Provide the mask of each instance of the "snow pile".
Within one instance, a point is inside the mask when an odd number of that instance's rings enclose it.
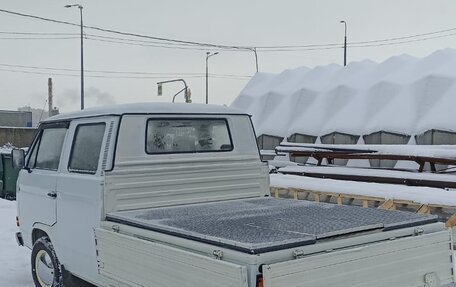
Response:
[[[15,223],[16,209],[16,205],[14,201],[8,201],[0,199],[0,278],[0,285],[3,286],[26,287],[34,286],[31,275],[30,256],[30,250],[24,247],[20,247],[16,244],[15,237],[17,230]]]
[[[12,149],[16,148],[10,143],[8,143],[0,147],[0,154],[10,154],[12,150]]]
[[[302,68],[287,70],[277,75],[257,73],[230,106],[251,114],[258,135],[265,134],[284,137],[297,133],[319,136],[334,132],[362,135],[383,131],[411,135],[417,135],[431,129],[455,131],[456,114],[452,110],[456,103],[456,49],[446,49],[438,51],[423,59],[415,58],[407,55],[395,56],[382,63],[377,63],[370,61],[353,62],[345,67],[333,64],[312,69]]]

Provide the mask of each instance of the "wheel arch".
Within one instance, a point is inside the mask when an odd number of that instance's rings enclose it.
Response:
[[[50,227],[46,225],[37,223],[33,226],[31,234],[31,241],[32,245],[40,238],[44,236],[47,236],[51,241],[52,243],[51,232]]]

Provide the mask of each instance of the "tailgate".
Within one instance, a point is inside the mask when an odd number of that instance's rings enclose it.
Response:
[[[449,230],[406,238],[392,240],[345,250],[329,252],[322,254],[304,257],[300,259],[263,266],[265,287],[281,287],[285,286],[306,287],[330,286],[335,287],[349,286],[364,287],[386,286],[390,287],[439,286],[453,282],[452,267],[452,255],[451,238]]]
[[[247,272],[246,267],[200,255],[161,244],[97,228],[95,232],[97,247],[98,271],[106,280],[107,286],[151,286],[158,287],[187,286],[210,287],[216,286],[231,287],[247,287]]]

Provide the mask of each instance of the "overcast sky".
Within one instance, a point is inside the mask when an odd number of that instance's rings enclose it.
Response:
[[[355,0],[298,0],[294,1],[244,0],[221,1],[217,0],[168,0],[164,1],[144,0],[100,0],[82,1],[85,25],[154,36],[218,44],[259,47],[266,46],[301,45],[343,43],[344,27],[339,21],[344,19],[348,25],[348,42],[356,42],[407,36],[448,29],[456,28],[456,0],[385,0],[377,1]],[[54,84],[54,105],[59,107],[62,112],[79,109],[80,80],[79,75],[80,61],[79,28],[0,13],[0,32],[76,33],[73,35],[22,35],[0,34],[0,109],[14,109],[26,105],[42,109],[47,97],[47,78],[52,76]],[[195,50],[169,49],[155,47],[103,42],[87,38],[84,43],[85,70],[162,73],[155,78],[125,78],[145,75],[129,74],[85,73],[86,107],[105,104],[150,101],[171,101],[172,95],[181,89],[180,83],[164,85],[164,97],[158,98],[156,94],[156,81],[183,77],[191,88],[193,102],[205,102],[205,53],[211,49]],[[222,51],[209,60],[210,72],[220,76],[216,78],[210,78],[209,87],[210,103],[229,105],[247,83],[248,78],[219,78],[228,75],[251,76],[255,73],[254,53],[241,51]],[[312,67],[334,63],[343,64],[343,49],[319,49],[310,51],[258,52],[260,72],[275,73],[302,66]],[[419,57],[424,57],[439,49],[456,47],[456,35],[397,45],[352,48],[348,49],[348,62],[370,59],[379,63],[394,55],[407,54]],[[0,0],[0,9],[8,10],[71,22],[79,23],[79,12],[77,8],[67,9],[63,5],[75,3],[59,0]],[[126,38],[121,36],[86,29],[86,34]],[[76,70],[72,71],[56,71],[16,67],[29,66]],[[37,37],[68,37],[72,39],[8,39],[13,38],[33,38]],[[447,33],[432,35],[430,37],[456,33],[456,29]],[[98,78],[89,76],[114,76],[118,78]],[[176,74],[189,73],[198,75],[168,75],[164,73]],[[65,76],[56,74],[70,74],[74,76]]]

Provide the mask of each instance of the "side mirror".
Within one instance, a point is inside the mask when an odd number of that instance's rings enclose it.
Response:
[[[13,168],[17,169],[21,169],[24,168],[25,162],[25,154],[24,150],[20,149],[13,149],[12,152],[12,162]]]

